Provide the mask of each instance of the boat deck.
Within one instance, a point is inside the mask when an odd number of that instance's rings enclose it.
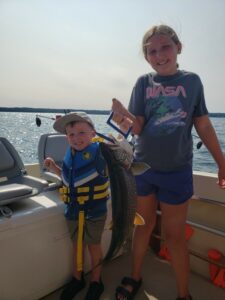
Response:
[[[146,256],[143,271],[143,284],[134,300],[176,300],[176,290],[175,281],[170,264],[157,258],[153,253],[149,252]],[[129,275],[130,257],[127,255],[123,255],[106,264],[103,269],[103,281],[105,286],[105,290],[100,300],[113,300],[114,298],[115,289],[120,282],[121,278],[126,275]],[[196,274],[191,273],[190,280],[190,291],[194,300],[225,300],[225,290],[214,285],[206,279]],[[41,299],[42,300],[54,300],[58,299],[61,292],[61,289]],[[80,300],[84,299],[88,284],[87,285],[86,289],[79,293],[74,299]]]

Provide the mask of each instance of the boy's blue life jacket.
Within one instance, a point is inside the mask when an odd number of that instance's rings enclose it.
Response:
[[[99,143],[96,142],[91,144],[82,151],[75,151],[69,147],[67,150],[64,159],[62,170],[62,178],[63,182],[66,186],[66,193],[67,197],[66,202],[65,217],[70,220],[78,220],[79,211],[84,211],[86,219],[96,218],[105,214],[107,210],[106,202],[109,198],[109,181],[106,161],[103,157],[100,150]]]

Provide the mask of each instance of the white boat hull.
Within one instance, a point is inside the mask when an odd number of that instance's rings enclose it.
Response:
[[[11,218],[0,217],[0,255],[1,259],[0,276],[0,300],[26,300],[39,299],[62,286],[72,277],[73,254],[73,248],[64,214],[64,205],[59,199],[58,191],[52,191],[43,193],[34,197],[21,201],[21,203],[15,203],[10,206],[13,210],[13,214]],[[107,229],[103,236],[103,240],[104,253],[108,248],[110,240],[110,231]],[[85,271],[89,270],[90,266],[89,260],[86,260]]]
[[[41,193],[41,194],[10,205],[13,212],[12,218],[0,217],[0,255],[1,259],[0,274],[0,300],[35,300],[41,298],[64,285],[70,278],[72,274],[73,247],[69,234],[66,221],[64,217],[64,205],[59,199],[58,190]],[[198,203],[194,200],[191,204],[188,219],[194,222],[206,225],[211,228],[216,228],[225,233],[225,205],[217,206],[203,201]],[[196,173],[194,177],[195,183],[195,194],[202,198],[206,198],[216,202],[219,201],[225,204],[225,199],[224,192],[215,185],[216,179],[214,175]],[[225,249],[225,241],[224,237],[196,228],[193,236],[190,241],[190,247],[200,253],[207,254],[207,250],[211,248],[216,248],[224,253]],[[191,265],[192,269],[204,276],[209,278],[208,264],[193,256],[191,259]],[[105,253],[107,251],[111,237],[111,230],[105,230],[103,237],[103,247]],[[37,165],[26,167],[32,175],[39,176]],[[90,264],[88,260],[85,265],[85,271],[90,270]],[[109,212],[107,223],[109,223],[111,217]]]

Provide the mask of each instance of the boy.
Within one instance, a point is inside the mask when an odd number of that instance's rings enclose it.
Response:
[[[109,187],[109,180],[106,168],[106,163],[100,152],[99,143],[95,142],[93,144],[92,140],[95,135],[95,130],[93,122],[87,114],[83,112],[78,112],[74,113],[70,113],[56,120],[53,126],[55,130],[66,135],[68,140],[69,146],[65,155],[62,169],[56,165],[52,158],[46,158],[43,165],[61,177],[66,188],[66,201],[65,216],[72,230],[72,236],[74,240],[74,272],[72,281],[66,286],[61,295],[61,300],[67,300],[71,299],[81,290],[85,287],[85,282],[82,271],[82,248],[81,244],[87,245],[90,254],[92,266],[91,281],[85,300],[98,300],[105,289],[101,279],[101,265],[97,265],[102,261],[101,238],[106,218],[107,208],[106,203],[109,196],[108,185]]]

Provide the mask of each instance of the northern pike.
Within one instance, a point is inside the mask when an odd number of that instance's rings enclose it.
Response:
[[[106,261],[115,256],[119,251],[127,242],[131,240],[136,210],[136,187],[135,180],[130,167],[131,166],[129,154],[122,148],[119,145],[111,144],[100,143],[101,150],[102,154],[106,161],[108,166],[109,175],[110,181],[111,197],[112,209],[112,233],[111,242],[108,250],[103,260]]]

